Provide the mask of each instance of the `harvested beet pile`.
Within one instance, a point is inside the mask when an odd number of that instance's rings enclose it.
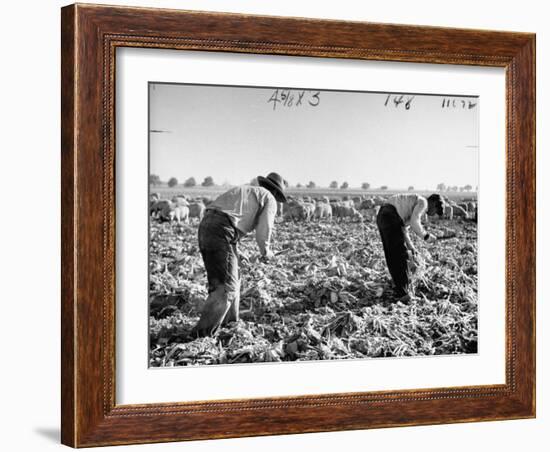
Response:
[[[160,223],[151,219],[150,280],[150,365],[155,367],[239,363],[472,353],[477,352],[477,227],[475,223],[459,221],[431,223],[428,228],[440,236],[456,236],[431,244],[421,243],[416,247],[422,254],[415,272],[416,301],[408,305],[395,304],[378,232],[374,223],[343,222],[339,223],[278,223],[274,238],[274,251],[280,253],[275,263],[254,263],[242,265],[241,321],[221,329],[217,337],[192,340],[188,334],[198,319],[201,306],[206,297],[206,276],[197,243],[197,224]],[[239,249],[252,258],[259,252],[251,235],[241,242]]]

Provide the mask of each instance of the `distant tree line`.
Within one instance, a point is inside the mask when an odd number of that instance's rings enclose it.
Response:
[[[189,177],[184,183],[184,187],[193,187],[197,185],[196,181],[194,177]]]
[[[447,185],[444,183],[440,183],[436,186],[436,190],[440,192],[470,192],[474,187],[469,184],[462,186],[456,186]],[[351,188],[348,182],[344,180],[341,184],[335,180],[330,182],[329,188],[334,189],[341,189],[343,190]],[[163,182],[157,174],[149,174],[149,181],[150,185],[155,186],[162,185]],[[212,176],[208,176],[203,179],[200,185],[204,187],[208,187],[215,186],[216,184]],[[194,177],[190,177],[183,182],[183,187],[190,188],[199,185]],[[294,186],[297,188],[303,188],[314,189],[319,186],[313,181],[311,180],[305,185],[298,183]],[[165,183],[170,187],[174,187],[180,183],[176,177],[172,177]],[[361,190],[368,190],[371,188],[371,184],[367,182],[361,182]],[[378,190],[388,190],[388,185],[381,185]],[[253,178],[250,182],[251,185],[257,185],[257,179]],[[411,185],[406,189],[409,191],[414,191],[415,187]],[[227,182],[224,182],[224,185],[231,185]],[[285,180],[285,185],[288,186],[288,182]]]
[[[154,174],[150,174],[149,179],[149,184],[154,186],[162,184],[159,176]]]
[[[457,192],[472,191],[473,187],[471,187],[473,186],[468,184],[463,186],[450,186],[452,185],[447,186],[447,185],[443,183],[439,183],[436,187],[437,191],[444,192],[444,191],[449,192]],[[477,191],[477,186],[476,189]]]
[[[329,183],[329,188],[334,189],[346,189],[350,188],[349,183],[345,181],[340,184],[339,183],[338,181],[333,181]],[[318,188],[318,185],[313,181],[309,181],[305,186],[307,188],[311,189]],[[370,188],[370,184],[365,182],[363,182],[361,186],[362,190],[367,190]],[[295,186],[297,188],[303,188],[304,186],[302,183],[298,182]]]
[[[150,174],[149,181],[150,185],[157,186],[163,183],[158,175]],[[216,185],[214,180],[212,176],[206,176],[201,184],[203,187],[208,187]],[[197,182],[194,177],[190,177],[184,181],[183,186],[188,188],[197,186]],[[171,188],[176,186],[180,183],[176,177],[170,177],[166,183]]]

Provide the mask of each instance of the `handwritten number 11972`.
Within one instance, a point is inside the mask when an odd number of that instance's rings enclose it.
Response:
[[[471,100],[458,99],[454,99],[444,98],[441,107],[444,108],[450,108],[455,109],[457,108],[466,109],[470,110],[476,107],[477,103]]]

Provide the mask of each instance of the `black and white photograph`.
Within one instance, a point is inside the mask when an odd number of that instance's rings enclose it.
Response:
[[[479,124],[480,96],[448,93],[341,91],[302,87],[201,85],[150,81],[148,87],[149,191],[148,208],[149,278],[149,367],[168,367],[455,355],[478,353],[478,232]]]

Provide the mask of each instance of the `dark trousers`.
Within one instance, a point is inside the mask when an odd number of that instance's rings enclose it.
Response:
[[[200,336],[210,335],[214,334],[222,323],[238,320],[239,316],[240,287],[239,268],[237,250],[237,243],[239,239],[238,232],[227,215],[222,212],[211,210],[207,210],[199,226],[198,236],[199,246],[206,270],[208,282],[208,297],[203,308],[200,319],[195,329],[195,333]]]
[[[402,296],[408,293],[409,283],[408,263],[409,255],[405,243],[405,238],[404,223],[393,205],[386,204],[380,207],[377,217],[377,225],[381,236],[386,262],[391,276],[395,285],[397,296]]]

